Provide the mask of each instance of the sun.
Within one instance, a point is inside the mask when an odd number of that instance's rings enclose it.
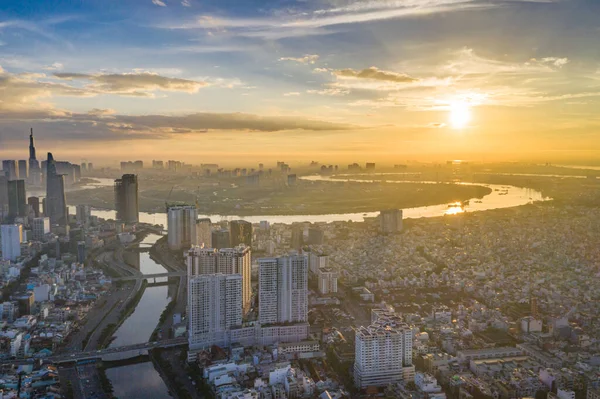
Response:
[[[463,101],[458,101],[450,104],[450,125],[455,129],[462,129],[467,126],[471,119],[471,114],[469,104]]]

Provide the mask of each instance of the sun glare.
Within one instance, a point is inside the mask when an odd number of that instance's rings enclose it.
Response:
[[[461,129],[465,128],[468,124],[471,118],[470,108],[468,104],[463,101],[458,101],[460,102],[455,102],[450,105],[450,123],[453,129]]]

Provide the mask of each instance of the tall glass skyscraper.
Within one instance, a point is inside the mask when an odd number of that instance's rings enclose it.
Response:
[[[29,182],[33,185],[38,186],[42,184],[42,175],[39,163],[36,157],[36,151],[34,143],[33,133],[33,129],[31,129],[30,137],[29,152]]]
[[[46,181],[47,185],[46,196],[46,213],[49,218],[52,225],[57,225],[66,226],[68,222],[68,210],[66,204],[66,200],[64,184],[64,176],[57,173],[56,168],[56,164],[52,154],[49,151],[46,167]]]

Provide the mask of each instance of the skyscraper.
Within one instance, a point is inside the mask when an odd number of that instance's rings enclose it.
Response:
[[[87,256],[86,244],[85,241],[78,241],[77,244],[77,262],[82,264],[86,262],[85,261]]]
[[[380,229],[382,233],[394,233],[402,231],[403,223],[403,211],[398,209],[393,209],[389,210],[385,210],[380,212]]]
[[[32,228],[33,240],[38,241],[42,241],[46,234],[50,233],[50,221],[48,217],[38,217],[33,219]]]
[[[230,242],[230,234],[229,230],[225,229],[213,230],[211,234],[212,247],[218,249],[231,247]]]
[[[23,180],[27,180],[28,178],[28,170],[27,161],[25,160],[19,160],[18,163],[18,171],[19,179]]]
[[[219,250],[217,261],[217,272],[225,274],[240,274],[242,277],[242,301],[243,313],[245,314],[249,312],[251,305],[252,296],[251,275],[251,248],[242,244],[234,248],[224,248]]]
[[[18,172],[16,162],[15,160],[3,160],[2,163],[2,167],[4,174],[8,180],[14,180],[18,178]]]
[[[242,276],[238,274],[228,275],[218,274],[196,276],[189,279],[188,288],[188,331],[189,349],[194,350],[207,348],[213,345],[227,346],[229,340],[227,331],[242,324]]]
[[[33,128],[31,128],[30,133],[29,155],[29,160],[36,160],[36,151],[34,143],[33,132]]]
[[[370,386],[384,386],[402,381],[405,368],[414,371],[412,364],[412,330],[408,324],[404,323],[400,317],[392,313],[374,310],[372,314],[372,324],[367,327],[362,326],[355,331],[355,353],[354,376],[355,385],[359,388]]]
[[[250,310],[252,297],[251,274],[251,248],[241,245],[235,248],[225,248],[221,249],[203,248],[196,246],[187,251],[186,256],[188,275],[193,276],[219,273],[229,275],[234,274],[238,274],[242,276],[242,303],[244,315]]]
[[[18,224],[10,224],[6,225],[1,225],[0,231],[1,237],[2,260],[16,261],[21,255],[21,250],[20,246],[23,240],[23,234],[22,225]]]
[[[27,202],[30,207],[34,213],[34,217],[40,217],[40,202],[39,197],[28,197]]]
[[[202,248],[197,246],[190,249],[186,252],[187,273],[189,277],[217,273],[217,264],[218,250],[211,248]]]
[[[195,206],[173,206],[168,208],[167,214],[168,232],[168,245],[170,250],[176,250],[187,249],[197,244],[196,224],[197,216],[197,210]]]
[[[230,243],[231,247],[236,247],[241,244],[250,247],[252,246],[252,223],[242,220],[234,220],[229,223],[230,239]]]
[[[259,322],[262,324],[307,322],[308,309],[308,293],[307,280],[308,268],[306,255],[289,255],[275,258],[265,258],[259,259]]]
[[[33,132],[32,128],[30,133],[29,156],[29,182],[33,185],[37,186],[41,185],[42,181],[42,175],[39,163],[36,157],[36,151],[34,143]]]
[[[91,207],[88,205],[83,204],[79,204],[76,208],[76,219],[79,225],[86,226],[88,225],[91,217]]]
[[[309,228],[308,233],[308,244],[313,245],[322,245],[324,241],[324,234],[323,230],[316,228]]]
[[[290,247],[295,250],[300,250],[304,244],[304,230],[302,225],[295,225],[292,227],[291,236]]]
[[[0,222],[2,219],[8,211],[8,206],[9,202],[8,197],[8,180],[6,176],[2,175],[0,175]]]
[[[25,188],[25,180],[9,180],[8,183],[9,219],[13,219],[16,217],[23,217],[27,216],[27,200]]]
[[[124,174],[121,179],[115,179],[114,187],[116,214],[117,219],[126,223],[137,223],[139,220],[138,185],[137,175],[129,174]]]
[[[200,218],[202,219],[197,219],[196,224],[196,231],[197,239],[196,241],[197,245],[206,247],[207,248],[212,248],[212,240],[211,219],[207,218]]]
[[[46,166],[46,205],[45,210],[46,214],[50,219],[51,224],[54,225],[66,226],[68,222],[68,210],[66,204],[66,200],[64,183],[64,179],[63,175],[58,174],[56,170],[56,164],[52,154],[49,151]]]

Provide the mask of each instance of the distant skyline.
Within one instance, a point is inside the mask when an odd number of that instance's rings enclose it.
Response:
[[[53,152],[56,158],[115,165],[120,160],[176,159],[195,164],[213,162],[246,164],[279,160],[307,162],[311,160],[342,164],[352,160],[397,163],[408,160],[433,161],[456,158],[478,161],[600,162],[600,2],[589,0],[277,0],[141,0],[61,2],[42,0],[0,1],[0,159],[28,159],[29,127],[33,127],[39,154]]]

